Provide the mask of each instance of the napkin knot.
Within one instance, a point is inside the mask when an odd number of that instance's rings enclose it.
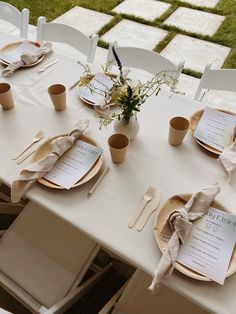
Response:
[[[218,183],[213,183],[215,184],[210,185],[195,193],[182,208],[178,209],[171,213],[166,222],[165,222],[159,235],[161,239],[167,242],[165,249],[163,250],[163,254],[157,267],[154,271],[153,279],[151,284],[149,288],[153,293],[158,286],[164,276],[170,276],[173,271],[178,253],[180,244],[185,242],[191,229],[192,224],[191,222],[203,216],[210,206],[216,196],[220,190]],[[179,196],[173,197],[183,201],[185,201]]]
[[[89,120],[85,120],[79,121],[74,129],[70,133],[69,135],[66,135],[58,137],[52,141],[51,146],[50,152],[43,157],[39,160],[31,164],[27,167],[21,171],[17,179],[12,183],[11,196],[13,202],[18,202],[21,198],[34,183],[38,179],[44,176],[51,170],[56,162],[66,151],[72,147],[75,142],[79,137],[87,128],[89,124]],[[75,136],[70,135],[72,133],[77,135]]]
[[[73,145],[75,141],[73,137],[71,136],[65,136],[55,140],[52,144],[52,153],[57,155],[57,156],[61,157],[65,151],[66,151]]]
[[[188,214],[184,208],[181,209],[175,212],[170,216],[169,220],[169,224],[171,227],[172,233],[174,230],[177,234],[182,244],[185,241],[191,229],[192,225],[193,224],[189,221]]]
[[[12,75],[17,69],[25,65],[29,65],[34,63],[39,60],[39,58],[50,53],[52,50],[52,45],[53,44],[45,42],[41,47],[40,46],[34,54],[30,53],[23,53],[21,56],[21,60],[15,62],[10,64],[1,72],[1,76],[4,77]]]

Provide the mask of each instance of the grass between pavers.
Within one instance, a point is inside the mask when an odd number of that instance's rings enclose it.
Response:
[[[47,20],[50,21],[66,12],[75,6],[79,6],[104,13],[106,13],[114,16],[111,22],[104,26],[98,33],[101,36],[116,24],[123,18],[129,19],[144,24],[164,29],[169,31],[169,34],[155,47],[155,51],[160,52],[171,40],[177,33],[191,36],[197,38],[227,46],[233,48],[230,54],[226,60],[223,67],[230,68],[236,68],[236,0],[220,0],[215,8],[209,8],[196,6],[183,2],[175,0],[162,0],[163,2],[170,3],[171,6],[163,15],[152,22],[145,20],[145,19],[123,14],[116,14],[111,10],[124,0],[43,0],[9,0],[7,1],[20,9],[27,7],[30,9],[30,22],[36,25],[37,19],[40,15],[46,16]],[[200,34],[190,33],[175,27],[161,24],[179,7],[184,7],[222,15],[226,17],[217,32],[212,36],[204,36]],[[107,48],[108,44],[99,39],[99,45],[102,47]],[[185,70],[190,74],[199,77],[199,73],[189,70]]]

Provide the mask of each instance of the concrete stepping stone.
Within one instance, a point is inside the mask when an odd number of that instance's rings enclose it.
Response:
[[[197,33],[210,36],[214,35],[217,30],[220,26],[223,21],[224,21],[225,17],[220,15],[205,12],[188,8],[180,7],[176,11],[167,18],[163,24],[177,27],[183,30],[190,32]]]
[[[236,93],[225,91],[224,91],[208,90],[210,91],[204,90],[205,94],[202,99],[201,102],[205,105],[203,106],[208,106],[212,107],[226,110],[234,112],[236,115]]]
[[[149,26],[135,22],[129,20],[123,19],[111,29],[100,38],[108,43],[117,41],[119,46],[125,46],[138,47],[152,50],[168,33],[168,32],[155,27]]]
[[[91,35],[97,33],[101,28],[112,20],[113,16],[106,14],[87,9],[80,7],[76,6],[64,14],[54,20],[54,22],[60,23],[64,24],[69,25],[79,30],[87,35]]]
[[[185,68],[189,68],[199,72],[203,72],[206,64],[211,63],[214,68],[221,68],[224,62],[231,50],[231,48],[227,47],[217,44],[190,37],[183,35],[179,34],[174,37],[166,47],[162,50],[161,54],[173,62],[177,64],[181,60],[185,61]]]
[[[111,11],[117,13],[121,13],[129,15],[133,15],[137,17],[140,17],[147,20],[152,21],[161,16],[165,11],[169,9],[171,5],[164,2],[157,1],[153,0],[125,0]]]
[[[95,57],[94,64],[100,67],[103,66],[107,65],[106,64],[108,50],[100,47],[97,47]],[[102,70],[101,68],[100,70]]]
[[[177,88],[179,92],[184,94],[184,96],[194,99],[195,94],[197,90],[200,80],[200,79],[194,77],[181,73],[177,86]]]
[[[181,2],[183,2],[191,4],[197,6],[210,8],[214,8],[217,4],[220,1],[218,0],[196,0],[198,1],[194,0],[181,0]]]

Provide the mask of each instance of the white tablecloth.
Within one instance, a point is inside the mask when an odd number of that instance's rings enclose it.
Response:
[[[156,185],[163,190],[161,205],[170,197],[179,193],[191,193],[213,182],[218,182],[221,187],[221,191],[217,199],[236,214],[236,175],[228,185],[224,172],[214,156],[208,155],[195,141],[189,133],[182,146],[176,147],[170,146],[167,141],[168,129],[168,122],[171,117],[178,115],[188,117],[204,106],[187,98],[175,95],[171,97],[164,93],[150,99],[144,104],[138,117],[140,124],[140,132],[137,138],[131,143],[126,160],[123,164],[117,165],[111,163],[106,140],[113,131],[112,125],[99,131],[99,121],[93,109],[82,103],[78,97],[76,88],[67,93],[68,107],[65,112],[55,112],[47,93],[47,87],[54,83],[62,83],[69,86],[78,79],[82,72],[82,67],[74,61],[64,57],[63,64],[59,64],[32,85],[21,90],[15,97],[16,106],[14,110],[8,111],[0,111],[0,179],[9,185],[26,163],[18,166],[11,158],[26,145],[37,131],[41,129],[50,135],[59,134],[71,129],[74,123],[80,118],[90,118],[90,127],[87,134],[99,142],[104,150],[105,161],[112,168],[92,196],[88,199],[87,194],[94,182],[94,179],[82,186],[68,191],[58,191],[46,188],[37,183],[30,189],[27,196],[58,215],[84,232],[104,246],[151,275],[161,255],[156,243],[153,231],[154,215],[141,233],[127,227],[128,223],[144,192],[149,185]],[[195,281],[175,271],[171,278],[164,282],[181,294],[214,313],[225,314],[230,314],[234,313],[236,282],[236,274],[228,278],[223,286],[213,283]],[[22,83],[29,78],[24,74],[32,72],[33,68],[17,72]],[[15,84],[13,75],[11,84]]]

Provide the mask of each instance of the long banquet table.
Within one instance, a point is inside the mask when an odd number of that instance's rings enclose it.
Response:
[[[110,165],[111,170],[89,199],[87,193],[94,183],[95,179],[77,188],[59,191],[47,188],[37,183],[25,195],[30,199],[38,203],[88,235],[103,246],[127,261],[151,275],[161,257],[161,253],[155,241],[153,229],[155,214],[149,221],[141,233],[128,228],[128,223],[144,192],[150,184],[157,186],[162,190],[161,206],[173,195],[183,193],[192,193],[211,183],[216,182],[220,183],[221,191],[217,198],[226,207],[236,214],[236,180],[235,176],[229,184],[225,175],[216,158],[203,151],[189,133],[182,146],[176,147],[170,146],[167,141],[168,123],[171,117],[178,115],[189,117],[196,111],[200,109],[205,105],[180,95],[173,95],[163,92],[157,97],[153,96],[144,104],[138,117],[140,124],[140,131],[137,138],[131,143],[126,160],[123,164],[116,165],[111,162],[107,145],[107,139],[113,131],[112,125],[99,131],[99,119],[95,114],[94,110],[82,102],[77,95],[77,88],[67,91],[67,110],[63,112],[55,112],[47,93],[47,87],[54,83],[62,83],[68,87],[80,78],[84,69],[75,61],[54,51],[45,62],[51,59],[60,57],[60,62],[41,74],[36,71],[42,64],[26,69],[19,70],[9,78],[1,78],[0,82],[5,81],[9,82],[13,88],[15,103],[15,109],[8,111],[0,110],[0,180],[10,185],[17,176],[20,170],[29,164],[29,160],[19,166],[12,159],[21,149],[27,145],[38,130],[43,130],[47,135],[52,136],[68,132],[79,119],[86,118],[90,119],[90,127],[86,134],[90,136],[98,142],[104,150],[105,162]],[[222,286],[212,282],[202,282],[193,280],[175,271],[169,279],[164,280],[165,284],[190,300],[213,313],[226,314],[231,314],[235,312],[236,304],[234,295],[236,290],[236,274],[231,275]],[[12,36],[0,33],[0,47],[11,41],[16,40]],[[0,71],[4,68],[0,64]]]

